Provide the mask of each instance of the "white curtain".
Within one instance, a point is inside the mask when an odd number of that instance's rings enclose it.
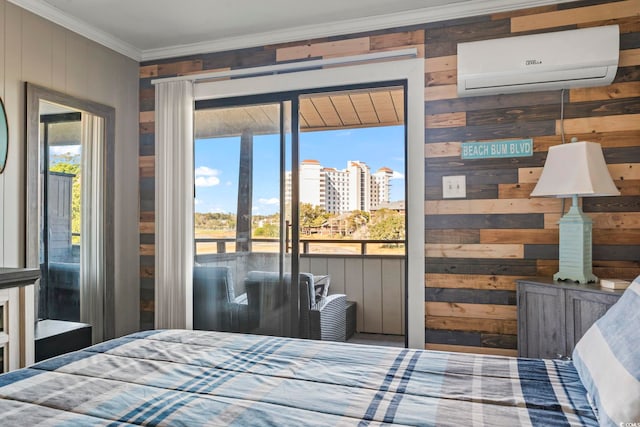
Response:
[[[105,292],[104,249],[104,190],[102,185],[104,174],[104,119],[83,111],[81,123],[82,128],[81,147],[81,227],[80,258],[80,321],[92,324],[92,338],[94,343],[103,341],[104,319],[104,309],[103,304]]]
[[[194,103],[192,82],[182,81],[155,84],[155,133],[156,137],[155,160],[155,206],[155,328],[192,328],[193,211],[193,123]]]

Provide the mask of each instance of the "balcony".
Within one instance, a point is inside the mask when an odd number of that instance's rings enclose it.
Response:
[[[357,323],[356,330],[361,333],[405,335],[405,255],[404,240],[300,239],[300,271],[320,275],[331,275],[329,294],[347,294],[347,300],[357,302]],[[265,269],[276,263],[279,240],[266,238],[251,238],[251,252],[235,252],[236,239],[230,238],[196,238],[195,243],[196,263],[210,265],[231,266],[233,270],[236,296],[243,293],[243,280],[239,279],[245,277],[248,271]]]

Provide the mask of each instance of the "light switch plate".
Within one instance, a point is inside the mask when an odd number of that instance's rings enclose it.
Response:
[[[443,198],[466,198],[466,175],[457,175],[455,176],[443,176],[442,180],[443,190]]]

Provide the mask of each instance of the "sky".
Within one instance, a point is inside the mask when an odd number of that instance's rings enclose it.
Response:
[[[316,159],[325,167],[331,167],[341,170],[346,168],[348,160],[356,160],[366,163],[373,173],[383,166],[394,170],[396,178],[391,181],[391,201],[404,200],[405,172],[404,147],[404,126],[399,126],[381,127],[300,133],[300,160]],[[195,141],[195,157],[196,212],[236,212],[239,164],[240,137],[230,138],[200,139]],[[279,205],[279,139],[277,135],[254,136],[254,165],[253,214],[258,215],[267,215],[278,211]]]
[[[63,161],[67,161],[73,163],[80,163],[81,145],[79,144],[75,144],[73,145],[53,146],[49,147],[50,163],[54,164]]]

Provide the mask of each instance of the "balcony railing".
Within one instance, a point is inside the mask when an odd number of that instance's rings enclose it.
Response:
[[[348,300],[356,303],[357,328],[358,332],[401,335],[405,333],[404,313],[405,309],[405,240],[398,240],[300,239],[300,271],[307,272],[317,275],[328,275],[332,278],[329,293],[346,294]],[[235,291],[237,295],[244,293],[244,278],[250,269],[264,269],[264,265],[276,265],[281,240],[272,238],[255,238],[251,240],[252,247],[250,252],[235,252],[235,238],[196,238],[196,262],[207,265],[232,266],[235,282]],[[380,248],[380,245],[389,246],[397,245],[397,248]]]
[[[382,255],[397,256],[404,256],[404,250],[405,240],[337,239],[300,239],[301,255],[312,255],[316,254],[329,255],[334,254],[348,256]],[[232,238],[195,238],[196,254],[222,254],[235,251],[235,247],[236,239]],[[280,240],[276,238],[254,238],[250,241],[254,244],[256,252],[277,252],[279,248],[279,244]],[[369,248],[372,245],[378,245],[378,250],[370,251]],[[335,251],[339,247],[351,250],[341,251]],[[199,245],[206,245],[210,246],[198,250]],[[287,246],[287,253],[291,250],[290,241]],[[380,251],[381,246],[392,250]],[[325,252],[320,248],[326,248]]]

